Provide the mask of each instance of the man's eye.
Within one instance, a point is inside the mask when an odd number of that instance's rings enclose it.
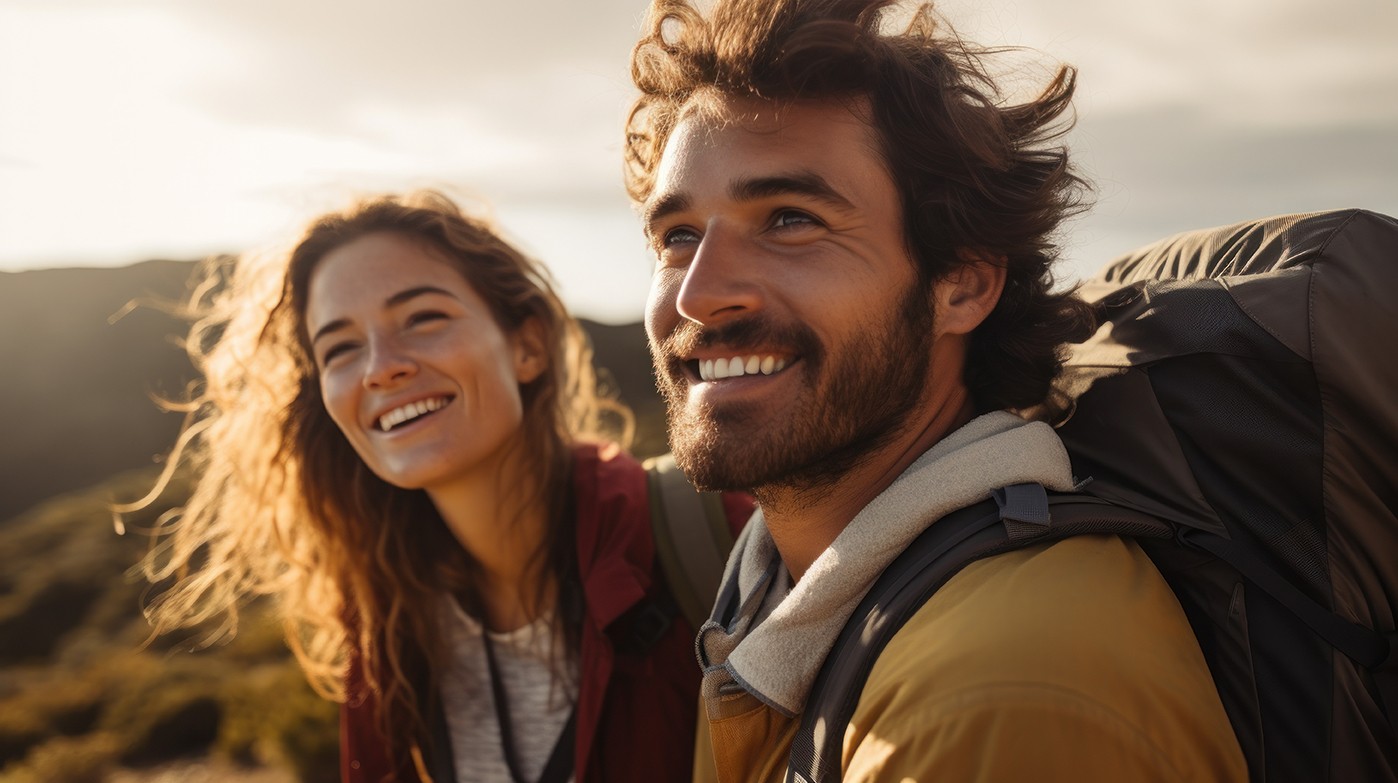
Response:
[[[795,210],[783,210],[775,214],[773,221],[773,226],[777,228],[783,228],[802,225],[815,225],[819,222],[813,217],[807,213]]]
[[[664,234],[662,238],[662,245],[667,247],[683,243],[690,243],[699,241],[699,237],[697,233],[690,229],[681,227],[672,229]]]

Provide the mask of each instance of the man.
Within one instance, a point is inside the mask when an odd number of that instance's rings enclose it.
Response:
[[[929,524],[1008,485],[1034,481],[1056,491],[1074,487],[1066,454],[1053,429],[1007,412],[1045,404],[1063,343],[1091,327],[1084,304],[1051,288],[1052,232],[1081,202],[1082,184],[1052,140],[1064,130],[1075,74],[1063,68],[1037,99],[1006,106],[975,52],[942,28],[928,8],[916,8],[904,33],[887,33],[880,0],[720,0],[706,18],[681,0],[657,0],[632,64],[640,97],[627,130],[628,185],[658,260],[646,321],[679,464],[702,488],[752,490],[761,506],[728,566],[740,599],[736,615],[706,625],[698,640],[714,766],[696,774],[725,781],[780,781],[812,681],[853,608],[886,565]],[[935,594],[884,648],[844,735],[845,780],[1243,780],[1245,764],[1194,636],[1172,592],[1139,547],[1116,536],[1083,536],[973,562]]]

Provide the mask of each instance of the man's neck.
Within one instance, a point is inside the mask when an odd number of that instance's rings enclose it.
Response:
[[[761,487],[758,494],[766,526],[794,582],[800,579],[813,563],[834,541],[859,512],[885,490],[915,461],[938,442],[973,418],[974,410],[969,394],[964,386],[959,385],[938,399],[930,400],[918,410],[926,412],[890,442],[866,455],[830,486],[813,488]]]

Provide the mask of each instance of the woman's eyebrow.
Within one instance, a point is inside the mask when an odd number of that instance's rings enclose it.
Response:
[[[397,306],[417,297],[430,294],[438,294],[450,297],[457,298],[454,294],[440,287],[429,285],[424,285],[403,290],[388,297],[384,302],[387,307]]]
[[[327,323],[318,329],[311,338],[311,344],[314,344],[322,338],[331,333],[347,327],[350,323],[348,319],[342,318]]]
[[[392,295],[385,299],[385,307],[395,307],[423,295],[436,294],[456,298],[454,294],[440,287],[429,285],[423,285],[403,290]],[[350,324],[349,319],[341,318],[327,323],[318,329],[311,338],[312,344],[328,334],[346,327]]]

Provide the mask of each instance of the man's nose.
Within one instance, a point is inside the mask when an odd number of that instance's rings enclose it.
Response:
[[[366,388],[374,389],[387,387],[413,376],[418,370],[417,363],[402,347],[395,339],[385,337],[370,340],[368,360],[365,369],[363,382]]]
[[[762,307],[762,293],[757,276],[753,274],[755,258],[739,233],[723,226],[711,226],[702,239],[687,269],[676,300],[678,313],[688,320],[703,324],[714,324],[757,311]]]

